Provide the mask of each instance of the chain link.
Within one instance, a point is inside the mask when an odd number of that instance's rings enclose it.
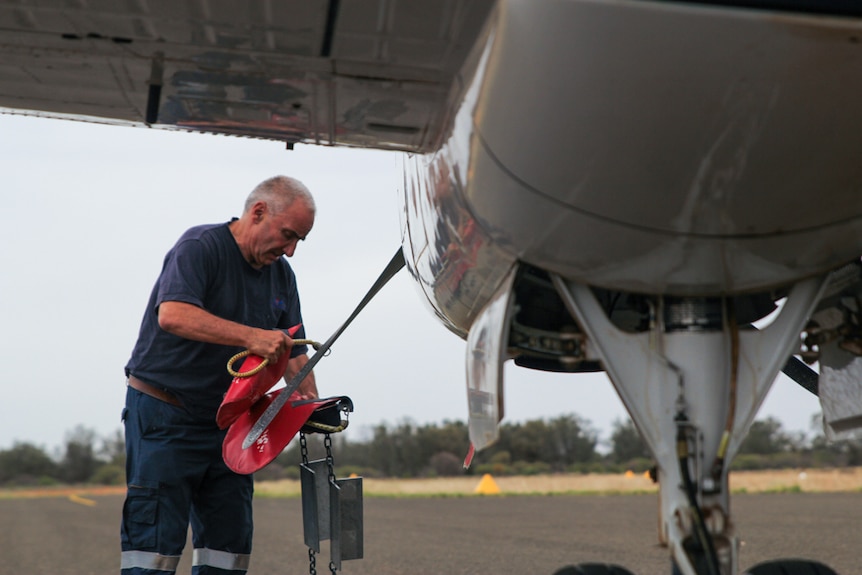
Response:
[[[315,553],[314,549],[310,548],[308,549],[309,565],[309,575],[316,575],[316,560]]]
[[[336,478],[334,470],[334,460],[332,454],[332,439],[330,434],[326,433],[324,437],[324,444],[326,451],[326,461],[328,469],[328,478],[331,483],[335,482]]]
[[[307,466],[308,463],[308,450],[306,436],[303,432],[300,431],[300,437],[301,457],[302,463]]]

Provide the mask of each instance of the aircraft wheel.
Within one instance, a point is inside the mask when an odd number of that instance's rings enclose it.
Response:
[[[838,575],[835,571],[829,567],[821,563],[815,561],[794,559],[783,559],[761,563],[753,567],[746,571],[746,575]]]
[[[619,566],[611,564],[587,563],[568,566],[556,571],[554,575],[634,575],[628,570]]]

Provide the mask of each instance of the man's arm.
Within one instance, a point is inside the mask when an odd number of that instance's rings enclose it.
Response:
[[[218,317],[193,304],[167,300],[159,305],[158,316],[159,326],[164,330],[174,335],[192,340],[223,345],[243,347],[255,354],[274,362],[292,345],[292,341],[282,330],[271,330],[255,328]]]
[[[302,382],[297,390],[304,399],[319,398],[314,372],[312,370]],[[302,354],[289,360],[285,371],[284,378],[285,382],[289,383],[292,378],[296,375],[309,360],[307,354]]]

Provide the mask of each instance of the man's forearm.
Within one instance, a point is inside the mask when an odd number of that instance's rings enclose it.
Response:
[[[254,328],[218,317],[197,306],[183,302],[163,302],[159,307],[159,324],[162,329],[183,338],[222,345],[243,347],[255,354],[274,362],[290,347],[292,341],[282,330]]]
[[[183,302],[164,302],[159,307],[158,315],[160,327],[165,331],[186,339],[230,346],[248,347],[248,343],[251,339],[254,328],[218,317],[197,306]]]

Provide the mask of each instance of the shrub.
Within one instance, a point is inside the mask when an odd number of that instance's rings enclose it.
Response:
[[[125,484],[125,471],[123,467],[118,465],[107,464],[98,468],[89,481],[101,485],[121,485]]]

